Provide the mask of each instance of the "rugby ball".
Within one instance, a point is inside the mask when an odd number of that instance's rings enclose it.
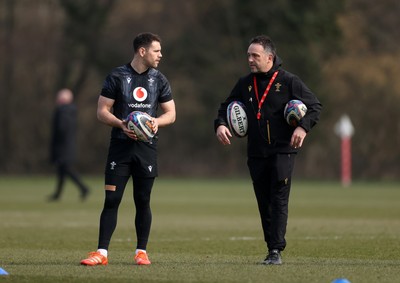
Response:
[[[307,111],[307,107],[306,106],[302,101],[298,100],[291,100],[285,105],[284,112],[284,118],[288,124],[294,127],[297,127],[299,122],[305,115]]]
[[[134,111],[129,114],[127,118],[125,119],[127,128],[134,131],[137,136],[139,141],[147,142],[151,142],[151,141],[155,134],[154,133],[152,129],[152,125],[151,123],[152,117],[146,113],[144,112],[138,111]]]
[[[248,121],[245,107],[243,103],[239,101],[233,101],[228,105],[227,110],[227,121],[230,129],[236,137],[244,137],[247,135],[248,125]]]

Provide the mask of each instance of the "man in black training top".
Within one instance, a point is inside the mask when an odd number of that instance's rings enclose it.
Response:
[[[101,122],[112,127],[111,138],[105,172],[105,200],[100,219],[99,239],[97,251],[89,253],[89,257],[81,261],[81,265],[108,265],[108,250],[111,237],[116,227],[118,210],[127,182],[132,176],[133,184],[133,195],[136,208],[135,224],[137,240],[136,250],[134,258],[135,263],[139,265],[147,265],[151,264],[146,251],[150,230],[152,218],[150,206],[150,196],[155,178],[158,174],[157,163],[157,135],[149,142],[138,141],[135,133],[127,128],[124,120],[131,111],[144,111],[152,117],[152,129],[154,133],[158,133],[158,128],[174,123],[176,114],[170,86],[165,76],[156,69],[162,57],[161,50],[161,38],[153,33],[141,33],[133,40],[133,50],[134,54],[132,62],[114,69],[107,77],[98,100],[97,116]],[[157,117],[157,108],[161,108],[162,114]]]

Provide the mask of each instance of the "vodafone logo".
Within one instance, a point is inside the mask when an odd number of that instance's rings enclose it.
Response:
[[[134,97],[136,101],[141,102],[145,100],[146,100],[148,93],[147,95],[147,90],[145,88],[141,87],[138,87],[133,90],[133,97]]]

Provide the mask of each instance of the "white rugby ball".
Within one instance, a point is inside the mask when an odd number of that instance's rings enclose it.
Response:
[[[227,121],[230,129],[236,137],[244,137],[247,135],[248,125],[248,121],[245,107],[243,103],[239,101],[233,101],[228,105],[227,110]]]
[[[138,111],[134,111],[130,113],[126,119],[126,124],[128,129],[133,130],[137,136],[139,141],[150,142],[154,136],[155,135],[152,129],[152,126],[151,121],[152,117],[146,113],[144,112]]]

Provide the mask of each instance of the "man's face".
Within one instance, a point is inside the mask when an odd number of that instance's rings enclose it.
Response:
[[[160,42],[154,41],[153,41],[151,45],[146,49],[143,57],[144,63],[149,67],[157,68],[158,65],[162,57],[161,50],[161,46]]]
[[[247,53],[248,62],[250,69],[252,73],[267,72],[270,70],[273,64],[273,57],[271,53],[267,53],[264,49],[263,46],[257,43],[254,43],[249,46]]]

